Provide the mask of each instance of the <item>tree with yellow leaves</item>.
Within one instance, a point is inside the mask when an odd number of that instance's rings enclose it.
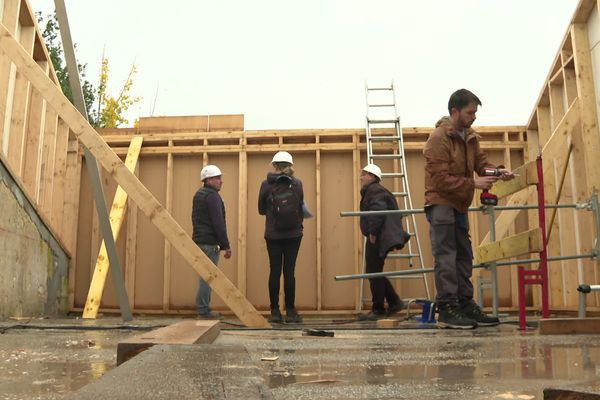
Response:
[[[140,97],[136,96],[132,97],[130,93],[133,83],[133,78],[137,71],[137,65],[133,63],[127,78],[122,87],[119,93],[116,97],[109,94],[107,89],[109,80],[109,59],[103,54],[97,94],[97,109],[92,112],[91,121],[93,126],[101,128],[115,128],[122,124],[127,124],[129,121],[125,118],[124,113],[133,105],[140,101]]]
[[[129,108],[140,101],[140,97],[130,95],[133,84],[133,79],[137,71],[137,65],[133,63],[127,78],[117,96],[113,96],[108,92],[109,72],[109,59],[103,54],[98,86],[97,90],[85,77],[87,64],[78,65],[82,86],[83,94],[90,124],[97,128],[113,128],[129,122],[124,115]],[[58,23],[55,15],[48,15],[46,21],[37,12],[37,18],[39,25],[44,27],[43,34],[52,62],[60,83],[61,88],[66,97],[73,103],[71,90],[68,78],[68,73],[64,61],[62,45],[58,36]]]

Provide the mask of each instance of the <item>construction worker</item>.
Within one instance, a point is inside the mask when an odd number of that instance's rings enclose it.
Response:
[[[360,226],[362,234],[367,238],[365,252],[366,273],[375,273],[382,272],[387,253],[394,248],[398,249],[403,247],[409,237],[403,230],[400,214],[390,214],[386,215],[360,215]],[[382,173],[380,168],[374,164],[368,164],[362,169],[360,177],[361,187],[360,211],[397,210],[398,206],[395,198],[391,192],[380,184]],[[367,314],[358,315],[358,320],[377,320],[393,314],[403,309],[403,303],[388,278],[369,278],[370,287],[372,294],[372,310]],[[389,306],[386,311],[385,300]]]
[[[284,281],[284,290],[286,314],[285,322],[292,323],[302,322],[302,317],[298,314],[295,304],[295,265],[303,234],[303,210],[304,198],[302,182],[294,176],[293,161],[291,154],[285,151],[280,151],[274,155],[272,161],[273,171],[267,174],[267,179],[262,182],[259,192],[258,205],[259,215],[266,215],[265,226],[265,237],[269,258],[270,270],[268,283],[271,312],[270,321],[277,323],[284,322],[279,305],[280,277],[283,269]]]
[[[471,282],[473,255],[469,235],[468,208],[472,202],[475,189],[489,190],[497,179],[508,180],[514,177],[513,173],[505,169],[498,169],[500,176],[485,176],[485,168],[497,168],[488,161],[486,155],[480,148],[479,137],[471,127],[476,118],[476,113],[482,102],[476,95],[465,89],[460,89],[451,95],[448,105],[449,115],[439,120],[434,131],[430,134],[423,151],[425,159],[425,203],[426,217],[430,224],[430,238],[435,263],[434,268],[439,327],[461,329],[471,329],[477,326],[493,326],[499,323],[498,318],[484,314],[480,307],[473,301],[473,286]],[[479,177],[473,177],[473,172],[477,172]]]
[[[223,201],[219,193],[223,183],[221,170],[216,165],[208,165],[202,168],[200,175],[203,186],[194,194],[192,212],[193,240],[214,264],[218,264],[220,252],[224,252],[224,258],[229,259],[232,254],[227,234],[225,209]],[[196,300],[196,306],[199,319],[221,319],[220,313],[210,310],[212,288],[200,277]]]

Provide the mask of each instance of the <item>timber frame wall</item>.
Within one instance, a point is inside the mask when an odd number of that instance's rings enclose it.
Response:
[[[220,262],[220,268],[258,309],[268,310],[266,250],[262,236],[264,220],[256,212],[257,191],[273,153],[284,148],[294,155],[297,175],[304,181],[307,201],[316,218],[307,221],[296,272],[298,307],[305,312],[353,312],[359,303],[357,282],[333,282],[333,276],[361,271],[361,239],[356,218],[339,218],[339,212],[358,209],[358,174],[365,161],[364,130],[243,131],[243,116],[213,116],[209,117],[155,118],[140,122],[139,130],[103,131],[103,137],[117,154],[124,157],[132,135],[145,136],[137,176],[189,233],[192,197],[199,184],[197,175],[203,163],[216,163],[224,170],[225,185],[222,194],[227,205],[229,233],[235,257]],[[0,153],[25,188],[43,221],[73,259],[70,271],[70,303],[73,310],[82,309],[100,244],[98,222],[94,214],[87,175],[81,173],[81,152],[76,137],[93,145],[93,138],[65,104],[36,77],[42,96],[25,76],[36,76],[12,45],[10,37],[2,36],[3,49],[19,59],[22,71],[2,52],[0,59]],[[513,168],[533,159],[542,147],[548,202],[582,202],[600,187],[600,171],[595,162],[600,154],[597,99],[600,88],[600,19],[597,0],[581,0],[526,127],[498,127],[478,129],[492,161]],[[131,201],[124,230],[118,245],[125,266],[124,273],[130,301],[135,311],[166,313],[192,312],[198,274],[184,261],[195,255],[180,256],[158,231],[145,215]],[[27,0],[5,0],[1,3],[2,24],[54,84],[57,80]],[[577,310],[577,283],[599,283],[597,261],[583,260],[550,264],[551,308],[557,310]],[[590,252],[595,236],[590,217],[583,211],[559,211],[554,225],[549,245],[549,256]],[[429,129],[409,128],[405,132],[409,180],[416,208],[423,204],[423,168],[421,151]],[[536,212],[501,212],[497,221],[506,235],[536,226]],[[500,306],[516,309],[516,274],[511,267],[499,270]],[[422,281],[398,280],[395,284],[404,298],[424,296]],[[473,241],[485,243],[488,228],[485,216],[470,215]],[[426,223],[420,215],[418,225],[427,267],[432,265]],[[114,290],[109,280],[103,303],[104,310],[116,309]],[[104,177],[107,201],[110,205],[116,185],[108,175]],[[589,296],[588,310],[599,310],[599,294]],[[535,203],[535,199],[512,196],[508,204]],[[131,189],[139,186],[117,171],[116,175]],[[532,289],[530,301],[539,308],[539,290]],[[400,262],[392,260],[388,269],[402,269]],[[217,298],[214,307],[224,309],[224,303]],[[102,157],[106,169],[111,157]],[[570,143],[573,151],[566,157]],[[138,199],[145,194],[137,190]]]
[[[542,148],[547,203],[562,203],[585,202],[600,186],[600,169],[597,164],[600,153],[600,138],[598,128],[598,112],[597,99],[600,92],[600,30],[599,3],[595,0],[581,0],[564,37],[527,125],[528,142],[527,159],[534,159]],[[576,310],[578,303],[577,286],[582,283],[597,285],[600,281],[600,273],[597,260],[586,259],[549,263],[550,307],[555,310]],[[548,247],[549,256],[590,253],[597,238],[591,213],[584,211],[560,210],[557,214],[550,236]],[[588,309],[598,310],[600,297],[597,293],[589,297]],[[535,290],[533,301],[539,308],[539,290]],[[538,217],[532,214],[531,224]],[[573,146],[572,151],[568,153],[569,144]]]
[[[270,160],[275,152],[286,149],[294,156],[296,175],[303,181],[307,204],[316,217],[305,221],[305,231],[296,268],[297,287],[296,304],[304,312],[354,312],[358,304],[358,281],[335,282],[334,276],[361,272],[362,242],[357,218],[341,218],[339,212],[359,209],[359,173],[366,160],[365,129],[252,131],[243,131],[243,115],[216,116],[142,118],[137,129],[100,130],[101,135],[118,155],[124,159],[133,136],[143,135],[143,142],[136,174],[187,232],[191,232],[191,206],[193,194],[199,186],[199,170],[207,163],[217,164],[224,172],[224,185],[221,193],[225,201],[229,235],[233,250],[233,258],[220,261],[219,267],[258,310],[269,310],[267,283],[268,261],[263,235],[265,219],[257,214],[258,187],[270,169]],[[133,311],[146,313],[193,313],[197,276],[130,201],[129,208],[117,246],[124,266],[126,285]],[[93,210],[87,175],[82,173],[77,255],[75,279],[71,284],[75,293],[74,311],[83,309],[101,239],[97,219]],[[516,166],[523,164],[526,145],[526,127],[483,127],[478,130],[482,137],[482,145],[495,163]],[[410,184],[415,208],[423,205],[423,147],[431,128],[405,128],[404,133]],[[403,297],[425,297],[422,280],[396,280],[395,284]],[[516,283],[508,270],[500,272],[502,303],[504,307],[515,308],[511,295]],[[422,215],[418,215],[418,226],[423,247],[426,267],[432,266],[427,223]],[[487,217],[475,214],[470,217],[474,235],[482,238],[487,231]],[[114,285],[108,280],[101,310],[107,311],[117,307]],[[112,201],[117,185],[109,178],[103,178],[107,203]],[[400,260],[390,260],[386,269],[406,269]],[[215,309],[228,310],[219,299],[213,299]],[[385,180],[384,184],[393,187],[397,182]],[[521,217],[521,225],[526,228],[526,219]]]
[[[0,53],[0,155],[18,180],[25,189],[27,195],[41,218],[65,251],[71,256],[75,253],[75,239],[77,220],[80,165],[76,138],[70,134],[69,128],[15,65],[4,53]],[[0,6],[2,23],[17,40],[37,64],[54,83],[58,82],[57,78],[30,6],[26,0],[2,0]]]

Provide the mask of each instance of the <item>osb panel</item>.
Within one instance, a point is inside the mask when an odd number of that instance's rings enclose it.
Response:
[[[163,275],[162,261],[164,256],[164,237],[146,216],[138,208],[137,225],[136,258],[135,275],[135,291],[134,306],[138,309],[148,308],[157,309],[162,309]],[[161,204],[165,205],[165,198],[166,166],[167,162],[166,157],[140,157],[139,178]]]
[[[174,186],[172,216],[191,237],[192,231],[191,214],[193,197],[196,191],[201,185],[199,173],[202,167],[202,155],[197,156],[181,157],[173,157],[173,188]],[[195,295],[198,285],[198,275],[175,249],[171,249],[170,295],[169,304],[176,309],[193,309],[195,302]],[[163,263],[161,259],[156,263],[158,268],[163,269]]]
[[[269,263],[264,235],[265,217],[258,214],[258,194],[260,186],[267,173],[273,169],[269,164],[273,154],[253,154],[248,156],[248,206],[247,283],[247,298],[259,309],[268,310],[270,306],[268,292]],[[316,246],[316,224],[314,219],[304,220],[304,232],[296,265],[296,306],[300,309],[316,309],[317,299]],[[293,154],[294,160],[295,174],[303,183],[305,201],[316,213],[315,160],[314,154]],[[283,284],[280,290],[283,294]]]
[[[183,129],[192,130],[208,131],[208,116],[165,116],[161,117],[141,117],[139,120],[139,130],[150,130],[154,129],[183,130]]]
[[[424,193],[424,166],[421,152],[406,152],[406,161],[409,174],[408,183],[414,208],[422,208]],[[426,298],[425,284],[421,274],[409,278],[395,277],[389,278],[401,298]],[[420,267],[416,259],[412,260],[414,266],[410,267],[408,259],[397,259],[387,258],[384,265],[384,271],[389,272],[394,271],[415,270]],[[417,214],[417,231],[420,235],[421,245],[428,240],[428,225],[423,215]],[[391,191],[403,191],[402,183],[400,178],[384,178],[381,183]],[[376,160],[383,173],[394,171],[393,160]],[[430,249],[422,248],[423,264],[426,269],[433,266]],[[371,293],[367,282],[365,282],[363,298],[371,299]],[[411,238],[412,254],[417,253],[417,246],[416,239]],[[434,294],[432,277],[427,274],[426,279],[430,279],[430,293]],[[410,246],[406,245],[398,254],[408,254]],[[361,156],[361,169],[367,161],[365,152]],[[404,209],[404,202],[400,196],[396,199],[400,207]],[[407,217],[405,217],[404,226],[407,226]]]
[[[272,154],[253,154],[248,156],[248,204],[247,223],[248,227],[247,240],[247,276],[246,280],[247,288],[247,297],[252,304],[258,309],[263,310],[268,310],[270,305],[269,300],[268,287],[269,265],[265,240],[264,237],[265,217],[258,215],[258,195],[261,182],[265,179],[267,172],[271,170],[270,162],[272,158]],[[303,257],[303,252],[306,242],[301,244],[299,257]],[[297,280],[297,292],[299,292],[298,288],[303,287],[304,283]]]
[[[340,211],[348,211],[353,209],[353,179],[358,180],[358,176],[351,176],[353,159],[351,153],[329,153],[321,152],[321,219],[322,283],[322,303],[326,309],[353,309],[355,286],[358,281],[334,281],[336,275],[355,274],[354,256],[355,252],[354,241],[354,218],[348,217],[340,217]],[[311,211],[316,215],[317,204],[308,202]]]
[[[314,218],[312,219],[304,220],[304,231],[302,240],[296,265],[296,306],[300,309],[307,309],[312,310],[316,309],[317,303],[317,272],[316,268],[317,264],[316,243],[316,223]],[[309,204],[316,204],[316,179],[315,154],[293,153],[294,160],[295,176],[302,180],[305,200]]]
[[[237,264],[239,255],[237,253],[237,221],[239,197],[238,193],[238,157],[231,155],[227,156],[213,156],[209,158],[208,163],[217,165],[223,173],[223,186],[220,193],[225,203],[228,236],[233,249],[233,256],[228,260],[224,259],[221,254],[218,266],[233,283],[237,281]],[[174,158],[173,167],[173,184],[174,190],[172,215],[183,228],[191,235],[192,231],[191,217],[193,197],[195,193],[202,185],[199,175],[203,165],[202,156],[179,156]],[[181,256],[178,252],[173,250],[171,257],[171,271],[169,307],[173,309],[194,309],[196,291],[198,287],[198,275]],[[217,310],[225,308],[224,302],[214,293],[210,307]]]
[[[240,131],[244,130],[244,114],[238,115],[210,115],[208,125],[209,131]]]
[[[92,218],[94,210],[94,206],[89,177],[84,161],[81,170],[79,212],[77,234],[77,257],[76,261],[74,307],[84,307],[91,279],[90,271],[91,243]]]

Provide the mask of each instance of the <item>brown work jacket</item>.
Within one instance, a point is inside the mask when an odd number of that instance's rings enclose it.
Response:
[[[462,213],[466,213],[473,199],[475,186],[473,176],[473,171],[482,176],[484,167],[496,168],[487,159],[487,155],[481,150],[479,142],[480,137],[473,129],[469,128],[464,141],[453,126],[449,117],[444,117],[437,122],[435,130],[430,134],[423,152],[425,159],[425,206],[444,204],[450,205]]]

